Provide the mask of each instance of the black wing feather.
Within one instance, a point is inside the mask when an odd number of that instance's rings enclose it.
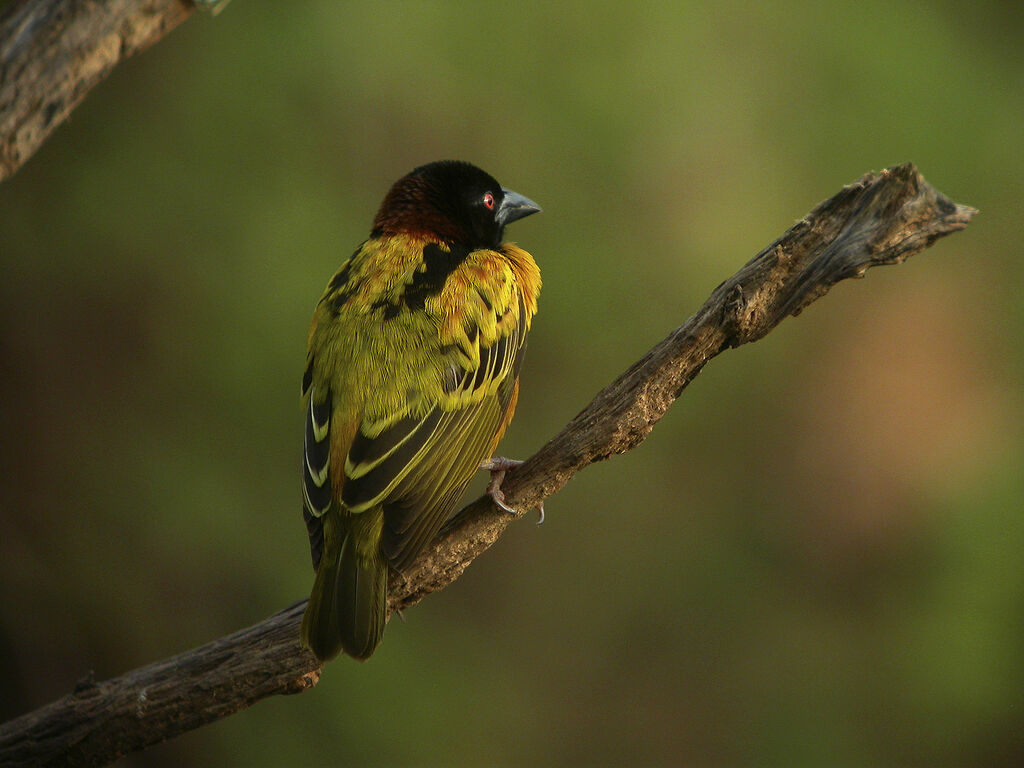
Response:
[[[332,408],[332,398],[330,390],[326,392],[322,401],[316,402],[316,390],[312,387],[311,376],[304,377],[304,393],[308,398],[309,406],[306,410],[306,420],[304,436],[303,479],[303,513],[307,528],[314,569],[318,566],[323,551],[324,541],[322,516],[331,505],[332,492],[329,469],[330,455],[329,427]]]

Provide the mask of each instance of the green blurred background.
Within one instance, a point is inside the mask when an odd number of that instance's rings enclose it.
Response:
[[[328,277],[361,240],[388,185],[418,163],[454,156],[475,162],[546,209],[509,230],[540,262],[545,285],[524,371],[519,412],[500,452],[525,459],[612,379],[695,310],[712,289],[816,204],[866,172],[910,160],[949,197],[982,209],[972,226],[901,265],[846,284],[762,341],[716,358],[638,450],[586,470],[547,503],[547,524],[520,521],[454,585],[406,613],[368,664],[337,660],[309,693],[275,699],[121,762],[124,766],[443,765],[1015,766],[1024,763],[1024,477],[1021,382],[1024,371],[1024,152],[1024,15],[1007,3],[807,2],[774,9],[743,3],[231,3],[220,17],[197,17],[113,73],[13,178],[0,186],[2,489],[0,527],[0,719],[58,698],[91,669],[102,680],[251,624],[306,595],[312,579],[299,499],[300,413],[298,394],[308,319]]]

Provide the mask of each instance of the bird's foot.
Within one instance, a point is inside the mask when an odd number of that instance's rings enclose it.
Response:
[[[481,462],[479,468],[491,473],[491,479],[485,491],[499,508],[510,514],[516,515],[520,514],[505,503],[505,497],[501,488],[506,472],[521,465],[521,461],[496,456]],[[537,525],[543,524],[545,517],[543,502],[539,506],[540,516]]]

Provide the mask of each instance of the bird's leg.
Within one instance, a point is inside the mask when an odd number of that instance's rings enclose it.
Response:
[[[501,485],[507,471],[521,465],[521,461],[496,456],[481,462],[479,468],[491,473],[491,480],[487,487],[486,492],[498,507],[510,514],[518,515],[517,511],[508,506],[505,502],[505,497]],[[543,502],[539,506],[540,517],[537,524],[542,524],[545,518]]]
[[[497,506],[507,512],[514,515],[519,514],[505,503],[505,497],[501,485],[507,471],[521,465],[523,462],[501,457],[492,457],[481,462],[479,468],[490,472],[491,478],[485,492],[490,496]]]

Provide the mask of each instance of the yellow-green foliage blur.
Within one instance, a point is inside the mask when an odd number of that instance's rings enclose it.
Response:
[[[744,3],[268,3],[234,0],[219,17],[198,16],[113,73],[0,192],[0,424],[0,720],[64,695],[91,669],[100,680],[228,634],[306,596],[313,578],[300,510],[301,383],[307,322],[328,278],[364,237],[387,186],[416,165],[445,157],[471,160],[545,209],[508,232],[542,265],[544,288],[524,367],[519,410],[500,453],[525,459],[619,373],[696,310],[713,288],[819,202],[866,172],[911,160],[939,190],[982,211],[969,228],[898,266],[846,283],[762,340],[714,359],[639,450],[587,469],[548,502],[544,527],[522,519],[454,585],[394,620],[370,662],[333,661],[315,690],[270,701],[124,761],[123,766],[562,766],[566,765],[1013,766],[1024,763],[1024,352],[1024,60],[1024,17],[1008,3],[810,2],[767,8]]]

